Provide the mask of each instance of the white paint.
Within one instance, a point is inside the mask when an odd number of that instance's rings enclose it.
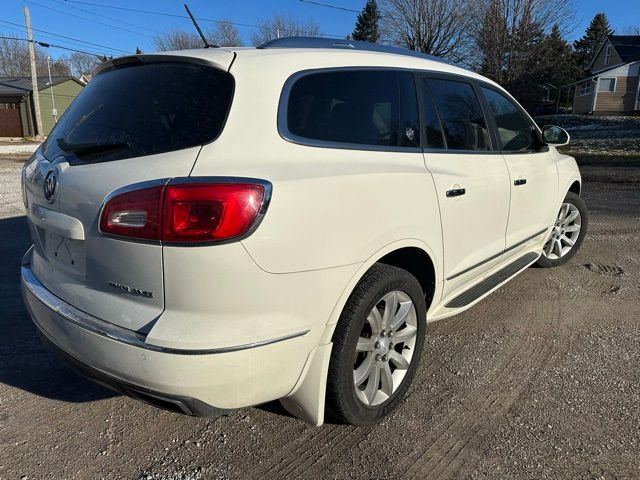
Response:
[[[36,251],[32,263],[35,274],[54,293],[83,311],[126,328],[136,329],[158,317],[145,341],[156,346],[192,349],[230,347],[268,340],[308,330],[306,335],[254,349],[213,355],[176,355],[140,349],[79,330],[28,298],[33,314],[57,345],[79,360],[116,377],[161,392],[189,396],[221,408],[237,408],[288,397],[284,403],[294,413],[315,424],[321,424],[331,337],[347,299],[364,273],[384,255],[405,247],[422,249],[435,265],[435,296],[427,316],[434,321],[466,310],[445,308],[446,301],[472,287],[520,255],[530,252],[540,253],[547,235],[543,234],[449,282],[445,278],[470,267],[552,223],[569,185],[580,176],[575,161],[554,151],[526,154],[521,157],[471,153],[384,152],[296,145],[282,138],[277,129],[279,100],[284,83],[293,73],[308,69],[346,66],[407,68],[456,74],[491,82],[475,73],[437,61],[383,53],[332,49],[200,49],[172,54],[202,57],[228,69],[234,52],[238,55],[230,70],[236,81],[235,97],[225,128],[217,140],[203,147],[136,159],[71,167],[62,163],[61,202],[47,207],[81,220],[85,228],[86,257],[91,261],[90,272],[66,271]],[[102,238],[94,226],[103,198],[114,189],[140,181],[188,174],[195,176],[240,176],[264,179],[274,184],[271,204],[258,230],[241,242],[194,248],[167,247]],[[154,301],[144,304],[106,290],[107,279],[154,291]],[[27,188],[30,201],[42,204],[41,179],[36,171]],[[447,189],[467,188],[464,197],[445,197]],[[513,188],[513,179],[527,177],[527,184]]]

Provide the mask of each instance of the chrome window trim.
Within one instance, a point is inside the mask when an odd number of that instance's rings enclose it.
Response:
[[[245,344],[207,349],[188,349],[165,347],[146,343],[146,335],[103,321],[84,312],[61,300],[46,289],[35,276],[28,263],[21,266],[22,285],[33,297],[61,318],[87,331],[112,340],[135,347],[147,350],[171,354],[188,355],[205,355],[226,353],[256,348],[303,336],[309,332],[309,330],[302,331],[278,337]],[[41,330],[42,328],[34,317],[34,321]],[[30,251],[26,256],[30,259]]]
[[[325,67],[302,70],[294,73],[288,77],[283,86],[278,104],[277,119],[277,129],[281,138],[291,143],[303,146],[350,150],[411,153],[420,153],[488,155],[516,155],[549,152],[549,147],[545,145],[540,150],[514,151],[503,151],[497,138],[491,113],[485,104],[486,100],[482,94],[480,87],[489,88],[507,97],[527,119],[538,132],[542,131],[529,114],[513,97],[509,92],[500,89],[484,80],[462,74],[412,68],[377,66],[349,66],[345,67]],[[287,121],[287,112],[291,89],[294,83],[299,79],[310,74],[337,71],[386,71],[384,70],[402,71],[425,77],[465,82],[471,84],[480,104],[490,134],[491,150],[467,150],[440,148],[418,147],[381,146],[327,141],[310,139],[293,134],[288,128]],[[416,90],[416,97],[420,114],[424,107]],[[421,128],[422,130],[422,117],[420,117]],[[421,142],[425,141],[421,134]]]

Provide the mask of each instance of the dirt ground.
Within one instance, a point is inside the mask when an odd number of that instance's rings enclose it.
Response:
[[[531,268],[466,313],[430,325],[425,352],[410,393],[399,409],[381,424],[366,428],[332,425],[315,428],[287,416],[276,404],[253,408],[219,419],[198,419],[168,413],[111,392],[75,374],[41,346],[21,301],[17,280],[20,257],[29,245],[25,220],[21,215],[17,161],[0,160],[0,241],[0,468],[0,479],[40,478],[107,479],[348,478],[373,479],[391,478],[640,479],[640,169],[584,167],[584,196],[591,212],[590,230],[581,250],[565,267],[549,270]]]

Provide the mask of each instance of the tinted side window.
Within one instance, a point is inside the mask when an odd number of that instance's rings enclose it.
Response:
[[[485,119],[479,101],[471,84],[459,81],[436,79],[429,79],[428,83],[439,113],[448,149],[483,151],[491,150],[490,138]]]
[[[183,149],[207,143],[215,139],[222,131],[233,97],[234,81],[229,73],[212,67],[187,63],[162,62],[124,66],[105,71],[96,75],[66,111],[49,136],[43,147],[45,157],[52,160],[61,155],[73,161],[98,162],[144,156]]]
[[[290,91],[287,109],[287,126],[289,131],[296,136],[322,141],[380,146],[410,146],[419,144],[417,125],[417,110],[413,83],[408,83],[404,77],[405,72],[364,70],[362,71],[334,71],[313,73],[302,77],[295,82]],[[415,130],[413,141],[407,137],[407,127]],[[407,118],[401,120],[403,112]]]
[[[424,127],[426,138],[425,144],[427,148],[444,148],[444,141],[440,121],[430,92],[427,85],[427,79],[423,78],[421,82],[424,116]]]
[[[535,145],[533,126],[515,105],[507,98],[494,90],[482,87],[483,94],[494,116],[502,149],[506,151],[525,151],[533,149]]]

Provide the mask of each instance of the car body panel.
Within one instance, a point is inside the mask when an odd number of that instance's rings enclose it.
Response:
[[[55,212],[29,212],[35,247],[29,258],[29,268],[51,294],[100,320],[142,333],[145,345],[137,347],[100,336],[64,319],[60,314],[31,295],[23,280],[25,303],[38,328],[57,346],[86,365],[119,379],[168,394],[187,395],[219,408],[238,408],[281,398],[288,411],[316,425],[323,423],[325,390],[333,331],[354,288],[372,266],[388,254],[403,248],[419,249],[431,259],[435,277],[427,317],[431,322],[470,308],[508,280],[462,308],[446,308],[446,303],[524,254],[540,252],[566,191],[581,178],[574,160],[550,147],[544,158],[526,154],[435,152],[419,149],[354,148],[343,145],[316,146],[288,141],[278,129],[281,95],[288,78],[300,71],[333,68],[397,68],[457,75],[496,85],[475,73],[441,62],[385,53],[331,49],[227,49],[222,48],[167,53],[204,59],[230,72],[235,78],[235,95],[224,129],[215,141],[183,151],[80,167],[59,162],[60,195],[50,203],[42,196],[44,179],[52,165],[38,162],[28,167],[26,189],[29,203]],[[167,246],[103,237],[97,230],[97,217],[103,200],[112,191],[133,183],[183,177],[253,177],[272,183],[270,206],[257,229],[241,241],[196,247]],[[47,222],[39,217],[56,218],[54,231],[86,254],[84,263],[69,267],[50,257],[39,231]],[[155,292],[152,298],[135,297],[107,285],[107,281]],[[529,190],[514,190],[513,180],[526,176]],[[445,191],[460,187],[467,190],[464,196],[448,198]],[[227,353],[205,354],[208,349],[240,348]],[[188,352],[184,354],[168,353],[172,348]],[[542,205],[530,220],[527,215]]]
[[[105,237],[98,230],[98,218],[104,199],[113,191],[125,185],[187,174],[192,167],[200,148],[194,148],[138,158],[101,163],[71,166],[65,159],[51,163],[37,153],[34,157],[33,172],[25,180],[29,208],[27,216],[35,246],[32,264],[37,278],[55,295],[94,316],[132,330],[145,330],[164,310],[164,292],[162,266],[162,246]],[[77,240],[61,234],[60,228],[49,228],[36,219],[37,210],[34,206],[45,208],[79,222],[83,228],[83,240]],[[44,178],[49,171],[56,172],[58,185],[54,203],[49,203],[42,194]],[[133,295],[122,289],[113,287],[110,282],[149,292],[152,296]]]
[[[508,226],[506,232],[506,244],[507,248],[514,245],[551,226],[554,222],[554,217],[557,213],[558,181],[558,172],[556,162],[548,151],[526,153],[505,153],[504,158],[509,170],[511,195]]]
[[[457,290],[464,289],[466,284],[478,277],[491,267],[485,261],[504,251],[505,247],[505,233],[509,212],[509,180],[508,171],[501,155],[493,153],[446,153],[426,152],[424,156],[426,165],[434,179],[441,216],[441,226],[443,242],[443,278],[446,282],[443,294],[446,295]],[[448,197],[446,192],[450,190],[464,188],[467,192],[460,196]]]

